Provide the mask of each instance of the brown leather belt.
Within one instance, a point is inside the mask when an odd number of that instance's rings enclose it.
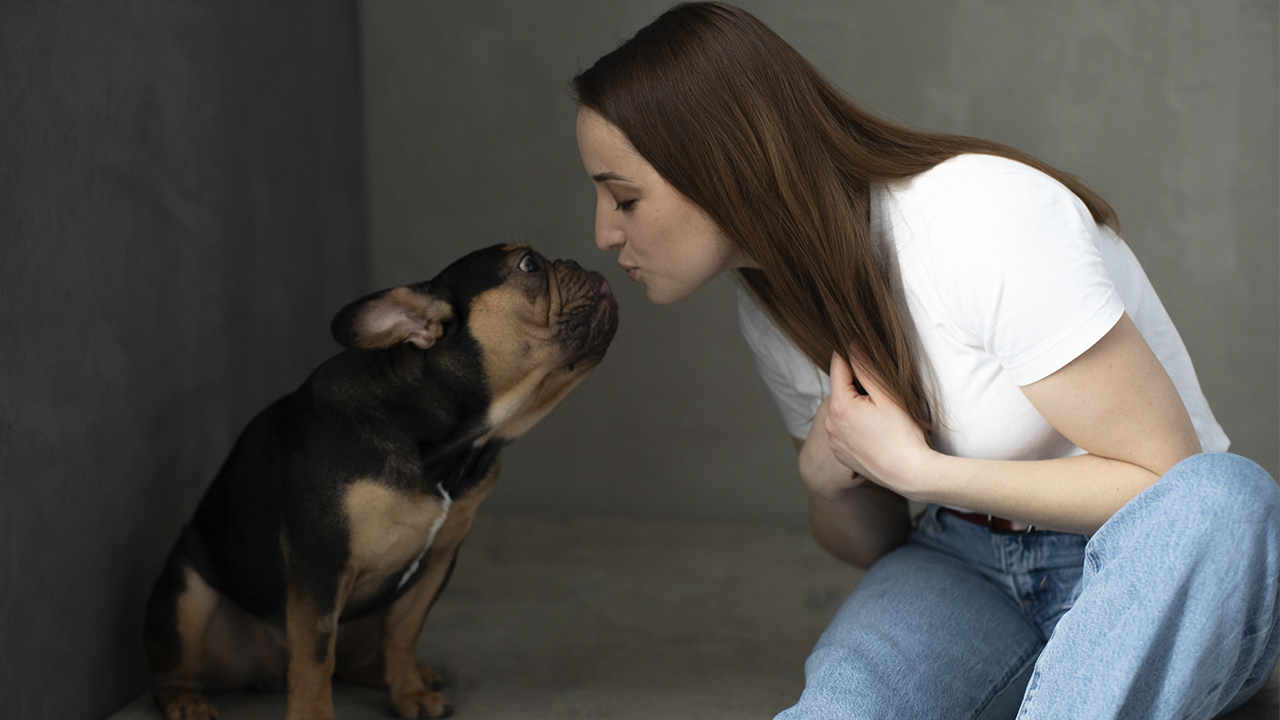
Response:
[[[942,508],[943,511],[974,524],[981,526],[995,534],[1031,534],[1039,531],[1033,526],[1026,526],[1022,523],[1016,523],[1010,520],[990,515],[977,513],[961,512],[947,508]]]

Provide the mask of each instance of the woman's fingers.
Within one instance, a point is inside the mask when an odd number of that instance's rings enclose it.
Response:
[[[831,450],[837,460],[847,467],[864,470],[864,465],[859,461],[856,449],[851,442],[851,435],[857,435],[852,430],[851,414],[856,414],[856,406],[866,399],[859,394],[853,383],[854,377],[852,368],[839,354],[833,352],[829,373],[831,384],[831,394],[828,399],[827,415],[824,424],[827,431]]]
[[[829,372],[833,389],[838,385],[847,394],[868,398],[875,406],[888,397],[868,362],[855,346],[850,346],[848,362],[834,351]]]
[[[833,352],[829,372],[831,391],[829,398],[828,416],[826,424],[830,430],[834,424],[842,424],[844,415],[848,412],[851,406],[861,397],[857,389],[854,385],[854,377],[852,368],[839,354]]]
[[[851,372],[873,403],[878,405],[882,400],[886,398],[886,394],[875,373],[866,359],[856,346],[850,346],[849,353],[849,361]]]
[[[833,352],[829,369],[829,374],[833,395],[839,389],[841,394],[857,394],[856,388],[853,387],[853,372],[851,367],[837,352]]]
[[[848,361],[833,353],[830,372],[832,390],[826,425],[832,453],[841,463],[867,475],[876,482],[901,492],[898,486],[903,480],[910,480],[916,463],[929,449],[923,433],[892,394],[888,393],[865,359],[855,348],[851,348]],[[856,378],[866,393],[860,394],[854,385]]]

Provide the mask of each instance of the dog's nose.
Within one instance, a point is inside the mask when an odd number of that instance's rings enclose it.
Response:
[[[578,270],[582,267],[575,261],[571,259],[561,261],[565,265],[571,269]]]

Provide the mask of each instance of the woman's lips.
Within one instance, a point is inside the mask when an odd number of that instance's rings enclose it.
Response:
[[[623,268],[630,280],[635,281],[639,278],[637,276],[638,268],[619,263],[619,267]]]

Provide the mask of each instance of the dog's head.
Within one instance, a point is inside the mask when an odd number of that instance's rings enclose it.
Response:
[[[550,261],[525,244],[491,246],[458,259],[430,281],[374,293],[343,307],[330,325],[334,338],[349,349],[429,353],[433,371],[481,382],[487,390],[485,435],[477,441],[516,439],[550,411],[603,357],[617,327],[617,303],[609,285],[599,273],[586,270],[571,260]]]

